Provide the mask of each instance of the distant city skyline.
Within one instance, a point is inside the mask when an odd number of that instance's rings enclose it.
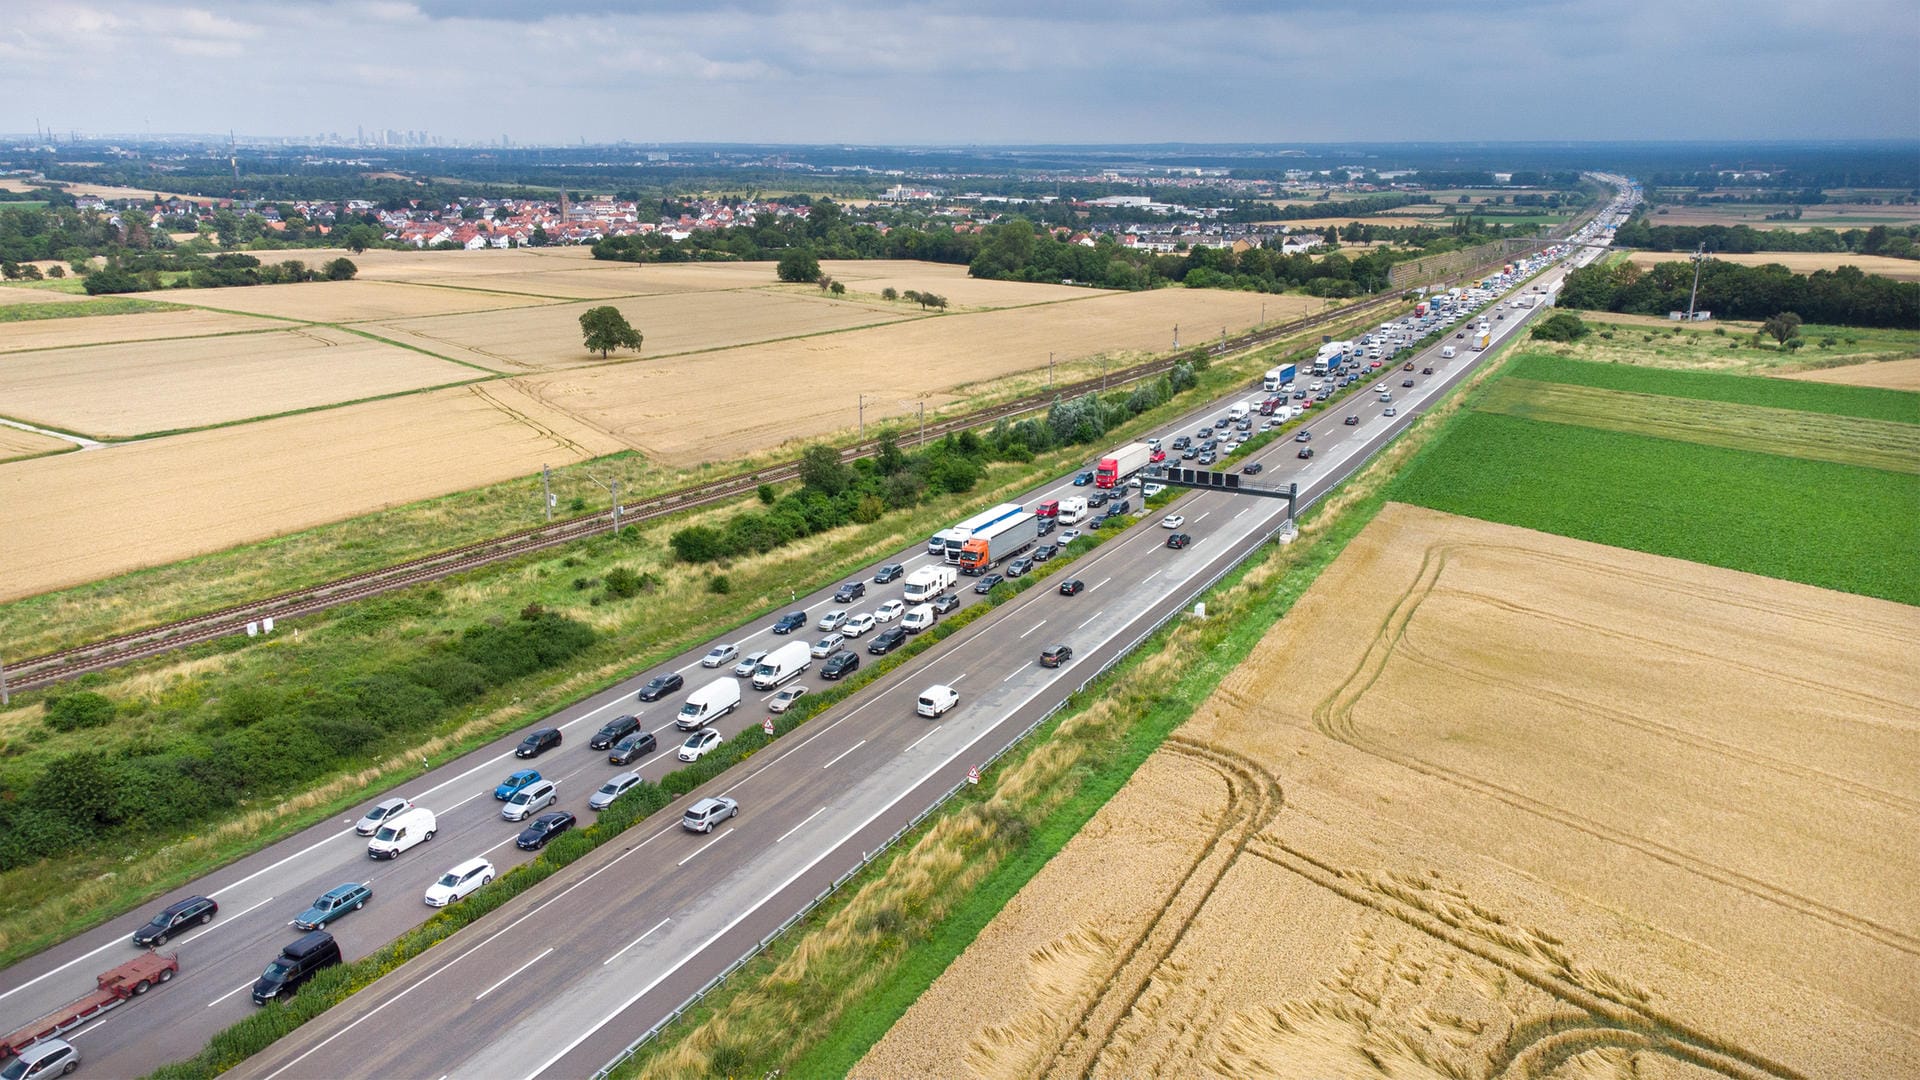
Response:
[[[1865,0],[1826,6],[1795,0],[1617,0],[1500,0],[1450,6],[1387,0],[1355,10],[1331,0],[1162,4],[1123,0],[1022,4],[985,0],[953,9],[859,0],[804,6],[784,0],[741,0],[726,6],[569,0],[521,7],[494,0],[262,5],[220,0],[23,5],[0,29],[0,131],[133,135],[231,131],[260,139],[330,134],[371,146],[358,132],[426,133],[428,141],[385,145],[644,143],[935,144],[1876,139],[1920,137],[1920,23],[1909,2]],[[166,92],[130,93],[129,77]]]

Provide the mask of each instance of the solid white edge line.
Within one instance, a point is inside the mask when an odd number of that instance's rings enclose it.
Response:
[[[1047,619],[1043,619],[1018,636],[1023,639],[1047,623]]]
[[[822,769],[830,768],[839,761],[859,748],[867,743],[868,739],[862,739],[851,747],[841,753],[822,766]]]
[[[941,724],[937,725],[911,744],[900,753],[904,754],[909,752],[941,729],[945,725]]]
[[[553,951],[555,947],[548,947],[521,966],[476,996],[473,1000],[478,1001],[508,982]]]
[[[1096,619],[1099,618],[1101,613],[1096,612],[1096,613],[1080,624],[1076,629],[1080,629],[1085,627],[1090,623]]]
[[[240,993],[249,989],[254,984],[250,982],[241,985],[234,990],[228,992],[208,1002],[206,1007],[211,1008]]]
[[[672,920],[670,918],[665,918],[603,962],[603,966],[609,965]]]
[[[1017,669],[1012,672],[1003,680],[1003,684],[1010,681],[1015,677],[1022,673],[1023,669]]]
[[[827,809],[825,805],[788,830],[775,840],[775,844],[780,843],[790,836],[795,832]]]
[[[688,862],[708,850],[722,838],[734,831],[733,826],[728,829],[714,836],[704,845],[678,862],[676,866],[683,867]]]

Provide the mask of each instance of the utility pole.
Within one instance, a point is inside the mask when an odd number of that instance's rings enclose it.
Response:
[[[924,402],[918,402],[917,406],[920,430],[920,447],[924,450],[926,438],[924,414]]]
[[[613,531],[617,536],[620,527],[619,523],[621,508],[619,497],[620,481],[616,478],[609,482],[589,473],[589,477],[602,486],[609,489],[612,499],[612,511],[611,515]]]
[[[0,659],[0,707],[10,703],[10,697],[5,676],[4,661]]]
[[[859,435],[859,440],[864,441],[864,394],[858,395]]]
[[[1178,328],[1176,323],[1173,328],[1173,340],[1172,347],[1177,350],[1179,347]]]
[[[1698,283],[1702,266],[1706,258],[1704,250],[1704,242],[1698,246],[1691,258],[1694,264],[1693,284],[1690,293],[1687,321],[1693,321],[1697,296]]]
[[[543,503],[545,511],[545,518],[547,522],[551,523],[554,500],[550,488],[550,467],[543,463]]]
[[[1054,353],[1050,351],[1049,356],[1049,363],[1048,388],[1052,390],[1054,379]]]

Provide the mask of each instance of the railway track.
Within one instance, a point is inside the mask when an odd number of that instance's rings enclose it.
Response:
[[[468,544],[358,574],[5,664],[5,686],[22,691],[215,639],[247,632],[248,627],[270,618],[277,622],[575,541],[611,528],[612,511],[585,515]],[[760,484],[796,480],[800,463],[793,461],[667,492],[619,506],[621,524],[637,524],[721,502],[755,491]],[[1160,375],[1171,369],[1178,357],[1150,361],[962,415],[929,421],[924,428],[926,439],[989,425],[1042,408],[1056,400]],[[1206,346],[1211,355],[1235,353],[1402,302],[1397,295],[1350,305],[1282,325],[1216,341]],[[880,441],[870,438],[841,450],[843,462],[874,454]]]

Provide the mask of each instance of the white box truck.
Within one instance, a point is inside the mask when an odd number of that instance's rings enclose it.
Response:
[[[727,678],[714,681],[694,692],[683,705],[676,719],[676,726],[681,730],[692,731],[704,726],[737,708],[741,698],[738,680]]]
[[[958,570],[954,565],[934,565],[917,569],[904,580],[903,595],[910,605],[932,599],[957,582]]]
[[[810,647],[805,641],[795,641],[782,646],[765,656],[750,678],[756,690],[772,690],[808,669],[811,663]]]

